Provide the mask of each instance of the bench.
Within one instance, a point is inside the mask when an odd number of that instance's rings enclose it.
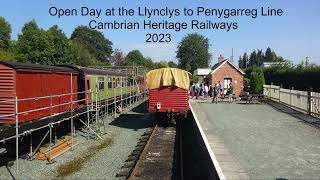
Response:
[[[248,94],[250,95],[245,95],[242,99],[247,101],[245,102],[250,104],[252,101],[252,100],[256,99],[261,102],[263,103],[267,100],[264,94]]]

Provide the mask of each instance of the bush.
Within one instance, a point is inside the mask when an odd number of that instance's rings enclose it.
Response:
[[[250,85],[250,79],[248,78],[244,78],[244,91],[249,91]]]
[[[283,68],[266,68],[264,71],[266,81],[267,85],[272,83],[279,86],[282,84],[283,88],[291,89],[291,87],[294,87],[294,89],[299,90],[305,91],[312,87],[315,91],[319,92],[320,90],[320,85],[319,81],[320,77],[320,67],[318,66],[305,67],[301,67],[297,66],[299,67]]]
[[[264,74],[262,70],[263,69],[257,68],[253,70],[250,75],[250,93],[255,94],[261,94],[263,91],[263,86],[265,83]]]

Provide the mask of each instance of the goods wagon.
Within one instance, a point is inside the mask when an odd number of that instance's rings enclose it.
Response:
[[[174,113],[185,114],[189,111],[188,100],[188,89],[190,82],[191,74],[188,72],[180,69],[174,68],[162,68],[160,69],[153,70],[147,73],[147,86],[149,89],[149,98],[148,111],[151,112],[165,113],[169,113],[173,114]]]
[[[19,114],[18,117],[19,123],[30,121],[57,114],[66,111],[70,111],[72,105],[67,103],[71,101],[71,92],[73,92],[72,99],[73,101],[77,101],[78,83],[77,84],[78,72],[69,68],[52,66],[29,64],[9,62],[0,62],[0,117],[0,124],[11,124],[15,123],[15,116],[4,117],[15,113],[16,102],[14,98],[18,97],[18,103],[17,105]],[[73,108],[78,107],[78,102],[73,102]]]

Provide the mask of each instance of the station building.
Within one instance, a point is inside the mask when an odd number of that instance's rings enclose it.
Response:
[[[216,63],[213,67],[208,69],[206,67],[205,69],[201,68],[195,70],[193,75],[195,75],[201,78],[200,82],[208,83],[208,84],[213,86],[216,84],[214,83],[222,82],[226,93],[227,89],[230,87],[230,83],[232,82],[233,88],[233,93],[237,96],[239,96],[243,90],[244,86],[243,85],[243,80],[245,73],[239,68],[232,63],[232,62],[220,55],[218,59],[218,63]]]

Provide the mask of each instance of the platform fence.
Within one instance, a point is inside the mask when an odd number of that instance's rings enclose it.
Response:
[[[264,95],[268,97],[269,99],[283,104],[290,107],[291,108],[296,110],[319,118],[320,116],[320,93],[316,92],[314,92],[312,88],[308,91],[304,91],[294,90],[294,88],[288,89],[282,88],[281,86],[269,85],[264,85],[263,87],[263,91]]]
[[[51,153],[51,147],[53,146],[52,133],[52,127],[65,121],[70,121],[71,144],[71,148],[73,148],[74,138],[75,133],[74,118],[77,118],[82,115],[87,115],[84,118],[78,120],[92,133],[98,138],[102,139],[101,135],[90,125],[94,122],[105,130],[106,122],[105,122],[108,117],[115,118],[123,112],[123,107],[131,108],[135,106],[140,102],[146,100],[147,96],[147,90],[140,90],[136,80],[128,83],[121,83],[126,78],[120,78],[121,84],[120,93],[117,93],[115,88],[105,88],[103,92],[96,87],[93,91],[91,90],[72,93],[72,87],[70,93],[58,94],[36,97],[20,99],[16,97],[12,100],[1,100],[0,105],[3,104],[14,103],[15,107],[15,112],[10,114],[0,114],[0,119],[11,117],[13,117],[15,121],[14,128],[15,126],[15,135],[1,139],[0,138],[0,143],[6,143],[7,140],[15,139],[16,145],[16,176],[17,180],[20,176],[19,167],[19,139],[20,137],[29,135],[30,139],[30,152],[29,154],[31,161],[43,142],[49,135],[49,153]],[[50,115],[41,118],[41,119],[53,117],[66,112],[70,112],[70,116],[54,122],[50,122],[37,128],[25,130],[23,132],[19,129],[22,123],[19,123],[19,115],[37,112],[42,112],[44,111],[50,111]],[[18,104],[21,102],[31,101],[32,104],[45,99],[49,100],[45,106],[18,112]],[[35,150],[33,149],[32,138],[32,132],[45,128],[49,128],[49,129]],[[53,113],[54,108],[64,107],[68,105],[68,109],[65,112]],[[57,103],[53,103],[53,98],[62,98],[69,97],[70,100]],[[100,93],[105,93],[108,98],[106,99],[100,99],[99,96]],[[86,110],[78,113],[74,110],[78,108],[84,108]],[[84,94],[84,98],[80,99],[79,98],[81,94]],[[76,107],[74,106],[82,102],[83,104]],[[92,99],[95,95],[95,100]],[[51,162],[51,159],[47,160]]]

